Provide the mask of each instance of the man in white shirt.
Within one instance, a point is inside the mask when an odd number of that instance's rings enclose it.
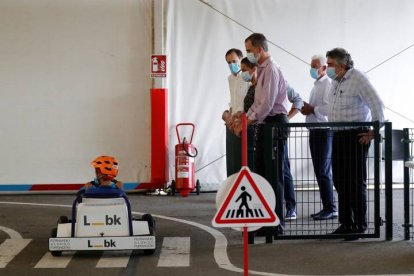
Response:
[[[324,220],[337,218],[338,215],[333,190],[332,174],[331,169],[332,141],[333,135],[332,130],[326,127],[311,127],[309,130],[309,144],[315,175],[318,183],[323,209],[320,211],[310,216],[315,220]],[[327,114],[328,112],[328,102],[329,92],[331,88],[331,80],[326,74],[327,65],[326,64],[326,58],[322,55],[314,55],[311,60],[310,76],[315,80],[314,85],[311,91],[309,101],[302,109],[302,113],[306,116],[306,123],[324,123],[328,122]]]
[[[226,131],[226,154],[227,176],[229,176],[240,171],[241,166],[242,156],[242,151],[241,138],[235,135],[234,132],[233,115],[239,112],[243,112],[244,102],[244,98],[250,85],[242,79],[241,75],[240,62],[243,57],[242,52],[238,49],[232,48],[226,52],[225,58],[231,73],[228,78],[230,94],[229,110],[225,110],[223,113],[222,118],[225,122],[227,126]]]

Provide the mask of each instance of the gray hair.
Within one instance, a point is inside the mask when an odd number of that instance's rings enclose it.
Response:
[[[320,54],[318,54],[313,56],[312,56],[311,60],[319,60],[321,66],[326,65],[327,59],[326,57]]]
[[[350,54],[344,49],[342,48],[334,48],[326,53],[326,57],[327,57],[331,58],[335,60],[337,64],[342,65],[340,64],[345,65],[346,70],[353,68],[353,64],[354,64]]]

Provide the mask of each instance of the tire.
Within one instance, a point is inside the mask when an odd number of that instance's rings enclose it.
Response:
[[[200,182],[197,178],[196,185],[196,194],[199,195],[200,195],[201,185],[200,186]]]
[[[155,236],[155,232],[156,227],[155,225],[155,221],[152,216],[153,215],[148,214],[144,214],[142,217],[142,220],[147,221],[149,229],[150,235]],[[144,249],[144,255],[152,255],[154,254],[156,249]]]
[[[62,251],[50,251],[51,255],[55,257],[58,257],[62,255]],[[53,228],[51,232],[51,237],[53,238],[57,237],[57,228]]]
[[[60,216],[57,222],[59,224],[68,223],[69,221],[68,217],[66,216]]]
[[[175,196],[176,190],[175,189],[176,185],[175,184],[175,180],[172,180],[170,187],[171,187],[171,195],[174,196]]]

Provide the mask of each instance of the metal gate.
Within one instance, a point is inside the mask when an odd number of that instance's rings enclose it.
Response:
[[[288,158],[289,164],[284,164],[284,187],[286,192],[287,182],[286,168],[290,164],[290,174],[293,181],[296,216],[296,219],[285,220],[283,232],[274,233],[273,239],[321,239],[344,238],[378,238],[380,234],[380,227],[384,221],[380,215],[380,161],[384,159],[385,167],[385,185],[386,197],[385,201],[386,217],[386,240],[392,240],[392,161],[390,156],[392,139],[391,132],[391,123],[380,124],[375,123],[334,123],[312,124],[301,123],[283,124],[265,124],[264,129],[265,148],[262,150],[267,168],[274,168],[263,175],[273,187],[277,187],[277,178],[280,173],[278,169],[277,151],[280,146],[277,139],[284,139],[284,149],[288,151]],[[340,225],[337,217],[321,220],[315,220],[310,216],[322,209],[320,190],[315,176],[312,157],[309,148],[309,129],[330,128],[334,130],[341,129],[358,128],[365,129],[370,128],[374,130],[375,136],[370,145],[367,158],[367,171],[366,182],[368,191],[366,197],[367,206],[366,210],[367,228],[364,233],[332,234]],[[257,149],[254,140],[255,131],[249,130],[249,167],[256,172],[256,163],[252,156]],[[285,216],[288,205],[292,205],[288,194],[284,194],[283,212]],[[284,130],[289,130],[290,135],[286,138],[280,137]],[[384,143],[382,157],[380,149],[381,141]],[[380,135],[380,129],[384,125],[384,135]],[[338,198],[337,191],[334,190],[335,202]],[[266,242],[271,242],[272,238],[266,237]]]

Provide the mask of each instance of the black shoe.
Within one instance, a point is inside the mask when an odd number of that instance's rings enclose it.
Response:
[[[318,216],[323,212],[325,211],[323,209],[318,212],[310,215],[313,219],[315,216]]]
[[[350,233],[355,234],[364,234],[366,231],[365,227],[353,227],[350,232]],[[359,239],[362,237],[353,236],[349,236],[351,237],[347,237],[343,240],[348,241],[354,241]]]
[[[284,231],[283,226],[279,225],[275,227],[273,231],[274,231],[273,234],[273,235],[275,239],[279,236],[283,235],[284,233]]]
[[[313,217],[314,220],[326,220],[333,219],[337,218],[337,213],[333,212],[326,211],[322,211],[321,213],[320,211],[320,214]]]
[[[350,227],[348,227],[344,225],[340,225],[336,230],[331,233],[332,234],[347,234],[352,233]]]

